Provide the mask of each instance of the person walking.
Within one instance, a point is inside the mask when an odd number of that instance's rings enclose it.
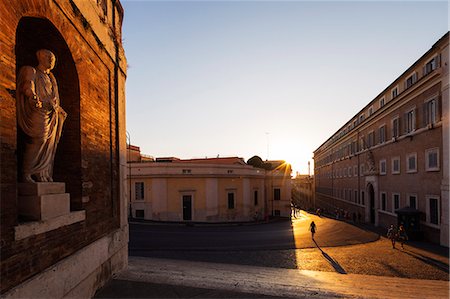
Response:
[[[404,249],[404,244],[408,239],[408,237],[405,230],[403,225],[400,225],[398,233],[398,237],[401,244],[401,248]]]
[[[309,228],[311,232],[312,238],[313,239],[314,239],[314,235],[316,231],[316,225],[313,220],[310,225],[310,228]]]
[[[393,224],[392,223],[388,229],[387,233],[387,237],[391,240],[393,250],[394,248],[395,250],[395,245],[397,236],[397,232]]]

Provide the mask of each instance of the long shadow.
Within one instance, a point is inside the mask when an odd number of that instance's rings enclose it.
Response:
[[[449,273],[449,265],[446,264],[440,261],[423,255],[412,251],[404,250],[400,252],[402,252],[408,255],[425,263],[433,267],[443,271],[447,273]]]
[[[325,258],[332,266],[335,270],[337,272],[341,274],[347,274],[347,272],[343,269],[341,265],[331,257],[324,251],[323,251],[314,239],[313,240],[313,241],[318,249],[320,250],[322,254]]]

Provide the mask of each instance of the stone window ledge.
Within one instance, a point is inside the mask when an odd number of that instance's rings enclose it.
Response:
[[[85,211],[75,211],[68,214],[42,221],[37,221],[20,224],[15,227],[15,239],[16,241],[20,240],[36,235],[60,228],[61,227],[73,224],[79,222],[84,221],[86,217]]]

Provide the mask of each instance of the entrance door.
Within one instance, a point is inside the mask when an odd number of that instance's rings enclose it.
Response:
[[[183,199],[182,197],[183,203],[183,219],[184,221],[188,221],[192,220],[192,196],[190,195],[183,195]]]
[[[370,222],[373,224],[375,224],[375,200],[374,189],[372,185],[373,184],[369,184],[368,188],[370,207]]]

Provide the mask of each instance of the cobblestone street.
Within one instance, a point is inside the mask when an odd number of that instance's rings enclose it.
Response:
[[[302,211],[301,216],[292,222],[292,226],[276,223],[271,223],[262,225],[242,226],[232,229],[228,227],[215,227],[211,228],[197,227],[192,227],[187,231],[183,231],[184,227],[169,228],[173,234],[175,229],[186,233],[185,239],[179,240],[180,248],[175,247],[171,250],[146,249],[142,247],[130,250],[130,255],[138,256],[243,265],[321,271],[354,274],[361,274],[407,278],[443,280],[448,280],[449,270],[448,249],[428,243],[413,242],[405,245],[405,250],[400,250],[400,244],[393,250],[389,240],[384,237],[371,237],[375,232],[341,221],[325,217],[320,217]],[[278,236],[285,233],[286,237],[294,240],[290,243],[286,242],[286,249],[275,246],[268,251],[265,246],[247,246],[245,250],[241,249],[245,243],[244,237],[236,245],[236,249],[221,250],[214,247],[200,249],[190,242],[189,232],[197,234],[205,230],[210,233],[214,232],[217,236],[221,233],[230,238],[230,245],[241,231],[246,237],[251,230],[253,236],[272,230]],[[315,238],[316,243],[312,242],[308,229],[308,225],[313,219],[318,225],[318,231]],[[161,233],[162,228],[148,225],[144,228]],[[154,238],[151,245],[158,248],[158,241]],[[131,243],[135,235],[131,229]],[[195,248],[186,250],[189,245]],[[215,243],[211,236],[210,242]]]
[[[318,248],[310,249],[302,249],[296,250],[296,255],[298,268],[304,270],[329,271],[341,271],[344,273],[363,274],[385,276],[391,276],[407,278],[449,280],[449,265],[448,256],[444,252],[437,254],[407,245],[405,245],[405,250],[398,249],[392,249],[389,239],[382,237],[380,240],[364,244],[346,246],[322,248],[323,254]]]

